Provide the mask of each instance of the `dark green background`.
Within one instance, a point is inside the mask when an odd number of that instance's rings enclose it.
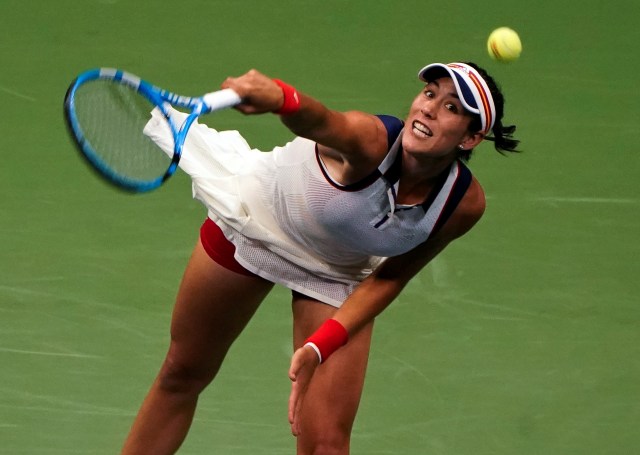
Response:
[[[197,95],[216,88],[227,75],[239,75],[252,67],[288,81],[337,109],[356,109],[403,116],[420,85],[414,74],[430,61],[474,60],[499,79],[507,98],[507,122],[515,121],[525,154],[503,158],[486,145],[478,148],[471,164],[488,195],[488,210],[480,225],[434,260],[378,320],[366,387],[353,438],[353,454],[513,455],[632,454],[640,447],[640,333],[638,268],[640,222],[638,125],[640,121],[638,1],[530,1],[240,0],[122,1],[114,0],[0,0],[0,195],[0,454],[115,454],[165,353],[170,313],[176,289],[205,211],[191,199],[189,180],[181,174],[153,194],[132,197],[109,188],[88,171],[66,138],[61,105],[67,85],[78,72],[96,66],[120,67],[180,94]],[[192,431],[181,454],[292,454],[294,444],[286,419],[291,324],[288,292],[279,287],[267,300],[233,350],[216,383],[203,396]],[[268,149],[291,138],[275,116],[245,117],[231,111],[206,118],[219,129],[239,128],[255,147]],[[491,30],[505,24],[519,31],[525,47],[520,61],[506,65],[489,60],[484,43]]]

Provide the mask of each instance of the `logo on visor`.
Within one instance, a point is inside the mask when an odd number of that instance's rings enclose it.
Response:
[[[454,64],[448,64],[447,66],[460,70],[466,73],[467,75],[471,73],[469,68],[468,68],[465,66]]]

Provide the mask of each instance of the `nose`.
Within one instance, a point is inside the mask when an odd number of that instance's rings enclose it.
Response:
[[[433,102],[425,102],[420,106],[420,111],[425,117],[430,118],[435,118],[436,112],[436,110]]]

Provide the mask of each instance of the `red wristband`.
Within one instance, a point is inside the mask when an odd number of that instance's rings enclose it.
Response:
[[[296,112],[300,109],[300,101],[299,96],[295,88],[287,84],[282,81],[277,79],[272,79],[282,90],[284,96],[284,100],[283,105],[278,109],[273,112],[280,115],[288,115],[292,114]]]
[[[306,340],[305,345],[309,345],[316,350],[320,359],[320,363],[324,362],[329,356],[339,348],[347,343],[348,339],[348,333],[342,324],[334,319],[329,319],[320,326],[320,328]]]

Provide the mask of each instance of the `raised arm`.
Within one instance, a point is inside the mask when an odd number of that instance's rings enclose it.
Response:
[[[386,132],[382,123],[376,116],[358,111],[341,112],[330,109],[315,99],[303,93],[296,91],[297,107],[295,111],[281,116],[282,121],[295,135],[315,141],[323,147],[323,151],[350,162],[379,160],[380,156],[386,152]],[[279,111],[285,102],[285,91],[272,79],[256,70],[252,70],[237,78],[229,77],[222,83],[222,88],[233,88],[244,101],[235,108],[246,114],[257,114]]]

